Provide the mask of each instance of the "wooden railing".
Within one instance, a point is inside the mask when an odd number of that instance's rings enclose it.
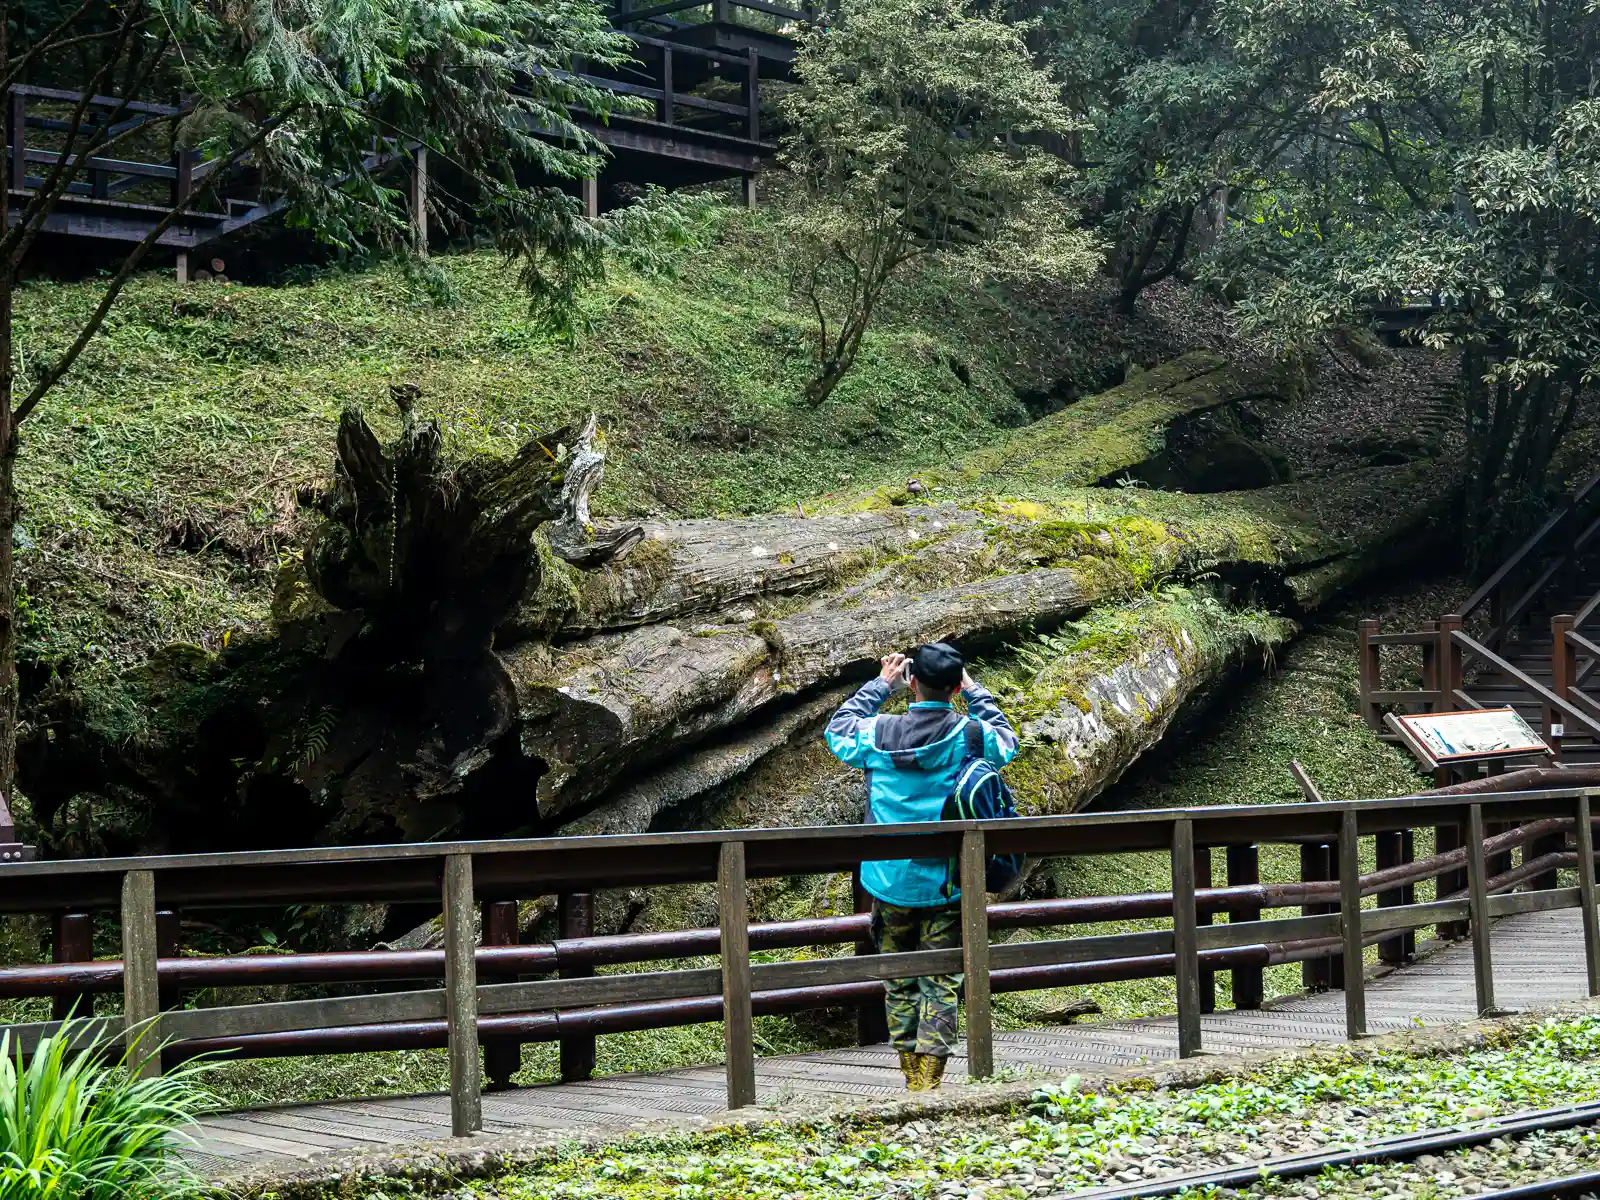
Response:
[[[981,1079],[994,1069],[990,994],[1116,979],[1176,976],[1181,1054],[1197,1053],[1213,972],[1230,970],[1237,1006],[1259,1007],[1265,966],[1303,961],[1311,983],[1338,982],[1329,960],[1341,955],[1349,1036],[1366,1032],[1361,950],[1375,941],[1390,962],[1406,954],[1405,938],[1421,928],[1472,922],[1478,1010],[1495,1009],[1488,920],[1499,915],[1582,905],[1591,993],[1600,989],[1590,790],[1570,789],[1482,798],[1424,796],[1375,801],[1082,815],[997,822],[882,825],[342,848],[147,858],[0,864],[0,912],[54,914],[56,959],[89,960],[90,914],[105,909],[120,914],[121,961],[65,961],[0,969],[0,996],[54,996],[62,1007],[96,991],[122,991],[123,1011],[82,1026],[86,1042],[156,1036],[168,1042],[167,1062],[214,1051],[258,1057],[447,1045],[450,1057],[453,1130],[462,1135],[480,1128],[481,1044],[493,1079],[515,1071],[523,1041],[560,1040],[568,1078],[591,1070],[596,1034],[723,1020],[729,1104],[754,1101],[753,1015],[842,1006],[859,1009],[865,1040],[881,1040],[882,980],[934,973],[965,972],[968,1074]],[[746,889],[748,879],[852,871],[863,859],[945,857],[960,864],[961,948],[873,955],[864,915],[750,925]],[[443,950],[184,959],[177,944],[177,910],[228,910],[282,903],[440,902]],[[1170,892],[987,905],[982,886],[987,854],[1096,855],[1155,850],[1171,856]],[[714,882],[721,924],[713,929],[594,938],[586,916],[594,890]],[[443,978],[443,987],[213,1007],[185,1007],[184,989],[279,983],[371,983]],[[562,936],[552,944],[512,945],[518,899],[560,895]],[[1171,918],[1171,929],[1006,942],[991,933],[1136,918]],[[1299,844],[1303,878],[1283,884],[1259,881],[1259,845]],[[854,944],[856,955],[751,963],[752,951]],[[597,967],[719,954],[722,965],[599,975]],[[54,1021],[12,1026],[13,1043],[26,1054],[59,1025]],[[1414,831],[1432,828],[1441,854],[1410,862]],[[1212,848],[1226,847],[1228,886],[1209,887]],[[1360,839],[1375,838],[1380,870],[1360,875]],[[1437,899],[1414,903],[1415,884],[1437,878]],[[1555,887],[1554,871],[1576,867],[1577,887]],[[1302,915],[1262,919],[1264,910],[1299,906]],[[475,908],[481,903],[485,946],[476,945]],[[1377,895],[1379,910],[1360,909],[1365,895]]]
[[[7,89],[7,186],[14,192],[34,191],[63,160],[62,151],[48,147],[51,133],[71,138],[75,145],[122,138],[143,127],[162,128],[161,139],[170,143],[173,119],[186,113],[185,108],[106,96],[89,96],[83,121],[76,127],[58,113],[63,106],[77,107],[86,99],[81,92],[14,84]],[[165,184],[162,206],[183,206],[197,183],[218,164],[214,161],[201,162],[195,151],[178,149],[156,161],[131,157],[120,151],[113,157],[70,155],[65,162],[74,177],[67,187],[68,195],[111,200],[153,180]],[[42,105],[58,110],[55,116],[37,111]],[[30,140],[29,130],[43,136],[43,141]]]
[[[675,0],[636,8],[631,0],[619,0],[611,19],[620,28],[703,10],[702,18],[721,24],[737,23],[738,10],[746,10],[796,23],[808,21],[815,17],[815,5],[806,2],[799,7],[774,3],[769,0]]]
[[[1600,517],[1594,511],[1600,498],[1600,474],[1579,487],[1455,612],[1414,631],[1385,632],[1374,618],[1358,624],[1359,702],[1362,717],[1374,730],[1384,731],[1384,710],[1437,711],[1495,706],[1474,696],[1467,682],[1474,669],[1488,669],[1521,688],[1542,710],[1547,739],[1560,757],[1561,741],[1577,733],[1600,741],[1600,705],[1581,690],[1600,662],[1600,646],[1583,632],[1600,612],[1600,591],[1587,599],[1574,614],[1555,615],[1551,620],[1551,681],[1548,686],[1506,657],[1508,639],[1519,626],[1527,627],[1533,606],[1572,579],[1585,557],[1600,549]],[[1384,648],[1415,647],[1421,650],[1421,688],[1387,690],[1382,687]],[[1466,633],[1467,623],[1476,616],[1485,630],[1480,638]]]
[[[620,94],[654,100],[656,121],[669,125],[681,122],[675,111],[680,108],[735,118],[735,127],[750,141],[760,141],[759,56],[753,47],[740,55],[681,44],[636,33],[629,35],[634,44],[656,52],[644,61],[638,72],[650,82],[640,83],[612,76],[582,75],[584,81]],[[742,103],[734,104],[686,94],[675,86],[675,67],[683,58],[692,58],[713,68],[732,72],[740,81]]]
[[[1496,648],[1536,602],[1574,566],[1582,554],[1593,547],[1600,532],[1600,515],[1596,515],[1594,501],[1600,498],[1600,474],[1583,484],[1504,562],[1464,604],[1457,614],[1465,620],[1487,607],[1490,630],[1482,641],[1491,648]]]

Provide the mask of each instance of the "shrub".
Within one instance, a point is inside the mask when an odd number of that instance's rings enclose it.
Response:
[[[182,1130],[211,1100],[196,1078],[207,1066],[195,1063],[162,1076],[140,1079],[138,1069],[151,1054],[134,1045],[117,1060],[77,1047],[89,1022],[68,1020],[25,1063],[20,1048],[13,1056],[10,1032],[0,1038],[0,1200],[172,1200],[201,1193],[203,1184],[176,1151],[184,1140]]]

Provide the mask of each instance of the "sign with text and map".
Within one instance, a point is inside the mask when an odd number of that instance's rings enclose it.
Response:
[[[1549,754],[1550,748],[1516,711],[1509,707],[1454,712],[1390,715],[1387,722],[1415,754],[1431,767],[1467,761]]]

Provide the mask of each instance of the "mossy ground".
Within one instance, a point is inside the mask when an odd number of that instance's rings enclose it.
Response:
[[[1028,1103],[977,1110],[752,1125],[703,1133],[639,1134],[596,1148],[556,1145],[500,1176],[453,1187],[452,1195],[487,1200],[668,1200],[788,1200],[801,1196],[823,1200],[901,1200],[966,1195],[1015,1200],[1247,1163],[1279,1154],[1337,1148],[1593,1098],[1599,1088],[1600,1018],[1586,1013],[1550,1019],[1464,1048],[1323,1049],[1192,1086],[1151,1088],[1146,1080],[1094,1087],[1076,1078],[1042,1083]],[[357,1183],[340,1194],[372,1200],[417,1193],[402,1181]]]

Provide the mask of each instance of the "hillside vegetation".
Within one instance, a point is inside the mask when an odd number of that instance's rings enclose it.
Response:
[[[386,388],[405,381],[422,387],[421,412],[439,417],[451,451],[503,451],[593,409],[609,439],[607,481],[595,499],[599,513],[693,516],[776,510],[827,491],[904,480],[914,469],[947,460],[1031,419],[1026,404],[1120,377],[1122,351],[1103,330],[1046,314],[958,279],[927,272],[906,289],[864,346],[862,363],[829,403],[814,411],[799,397],[807,372],[808,320],[793,309],[773,256],[769,215],[708,208],[695,246],[652,256],[649,270],[614,262],[611,281],[585,301],[593,331],[573,343],[537,333],[513,273],[490,252],[436,259],[453,298],[444,303],[400,268],[328,272],[277,288],[206,284],[182,288],[156,275],[137,281],[59,393],[39,413],[21,469],[25,512],[19,545],[27,592],[24,658],[64,668],[105,659],[127,664],[166,642],[186,641],[212,650],[265,616],[273,573],[303,533],[294,491],[329,472],[334,426],[345,404],[367,405],[380,428],[394,423]],[[33,283],[19,297],[25,369],[52,356],[99,295],[93,285]],[[1173,352],[1176,339],[1145,331],[1132,345],[1147,365]]]

